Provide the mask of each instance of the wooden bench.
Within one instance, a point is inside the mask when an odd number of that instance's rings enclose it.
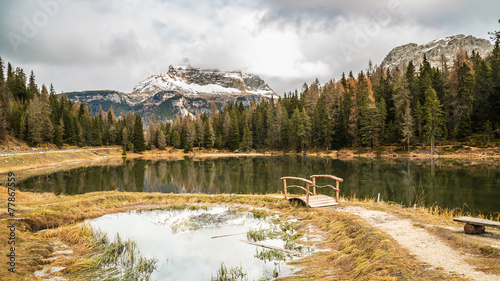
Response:
[[[485,226],[500,228],[500,222],[491,221],[491,220],[475,218],[471,217],[460,217],[458,218],[454,218],[453,220],[458,222],[462,222],[465,223],[464,229],[465,233],[470,234],[480,234],[484,232],[485,230]]]

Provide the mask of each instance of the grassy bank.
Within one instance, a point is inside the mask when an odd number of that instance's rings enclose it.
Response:
[[[53,194],[40,194],[16,192],[16,217],[18,220],[16,234],[16,273],[8,273],[6,265],[6,254],[2,254],[2,267],[0,274],[0,280],[33,280],[33,272],[48,266],[61,266],[66,268],[59,273],[71,279],[91,280],[94,274],[99,274],[99,263],[95,256],[103,253],[108,246],[98,242],[100,238],[87,228],[76,224],[86,219],[95,218],[106,214],[138,209],[174,207],[183,208],[193,205],[219,205],[257,207],[279,212],[283,220],[298,218],[297,226],[299,234],[304,234],[306,229],[313,227],[322,233],[322,241],[316,246],[327,250],[293,262],[300,268],[296,276],[284,278],[284,280],[314,280],[346,279],[369,280],[379,279],[388,280],[458,280],[437,270],[431,269],[417,260],[387,235],[368,225],[357,216],[328,209],[308,209],[294,205],[285,200],[270,196],[230,195],[184,195],[149,193],[100,192],[74,196],[57,196]],[[64,242],[74,253],[67,259],[55,263],[50,258],[58,242]],[[7,226],[9,217],[5,208],[0,214],[1,221],[0,236],[5,238],[9,235]],[[486,251],[482,257],[487,262],[500,264],[500,259],[496,254]],[[443,218],[423,212],[411,215],[426,221],[430,215],[438,225]],[[0,187],[0,200],[7,202],[7,189]],[[2,239],[2,253],[8,250],[7,239]],[[411,211],[401,207],[401,216],[408,216]],[[371,203],[347,202],[343,204],[366,204],[368,208]],[[47,231],[36,232],[43,229],[52,229]],[[373,208],[381,208],[376,204]]]

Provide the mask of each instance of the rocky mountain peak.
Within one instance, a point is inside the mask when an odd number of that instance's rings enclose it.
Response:
[[[275,95],[274,91],[258,76],[237,71],[220,71],[216,69],[204,69],[187,66],[169,66],[169,72],[150,76],[135,86],[130,96],[131,101],[135,103],[144,101],[159,92],[175,92],[184,95],[195,96],[218,95],[244,95],[251,94],[260,95],[268,97]]]
[[[397,67],[404,68],[411,60],[417,69],[423,61],[424,53],[432,67],[441,67],[444,59],[449,67],[452,65],[454,57],[458,51],[468,52],[469,56],[472,51],[479,53],[483,58],[492,52],[493,46],[489,40],[488,40],[460,34],[431,41],[425,44],[419,45],[415,43],[411,43],[399,46],[391,50],[380,65],[391,69]]]
[[[204,113],[209,113],[214,103],[219,110],[229,103],[242,103],[245,107],[269,99],[276,94],[259,76],[235,71],[221,71],[214,69],[203,69],[186,66],[170,66],[168,72],[150,76],[136,85],[131,93],[122,93],[115,91],[87,91],[66,93],[69,99],[75,102],[84,102],[88,104],[95,115],[101,106],[105,111],[112,107],[116,113],[131,111],[142,115],[144,124],[148,123],[153,114],[158,121],[174,120],[177,116],[193,115]]]

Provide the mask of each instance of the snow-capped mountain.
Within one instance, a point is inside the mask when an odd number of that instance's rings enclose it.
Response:
[[[122,111],[131,111],[141,113],[146,123],[152,115],[156,114],[158,120],[171,120],[178,116],[194,115],[198,113],[209,113],[213,102],[219,109],[223,107],[229,102],[242,102],[244,106],[249,106],[252,101],[257,102],[269,99],[276,94],[259,76],[238,71],[222,71],[210,69],[203,69],[186,66],[170,66],[168,72],[148,77],[135,86],[130,94],[113,91],[87,91],[66,93],[69,99],[75,102],[84,102],[90,105],[94,114],[99,110],[100,105],[105,112],[112,106],[118,117]]]
[[[470,36],[460,34],[431,41],[422,45],[417,45],[416,43],[412,43],[396,47],[389,52],[380,65],[389,68],[393,68],[397,67],[401,69],[407,65],[411,60],[417,69],[423,61],[424,53],[432,67],[442,67],[442,63],[446,60],[448,67],[452,66],[453,60],[456,54],[459,50],[466,52],[470,55],[473,51],[480,54],[483,58],[492,52],[493,46],[490,41]]]
[[[170,66],[168,72],[157,75],[153,75],[147,78],[134,87],[133,91],[129,96],[132,103],[143,102],[158,92],[175,92],[187,96],[231,95],[233,96],[250,95],[261,95],[269,98],[275,94],[273,90],[259,77],[255,75],[243,73],[239,71],[234,71],[228,72],[210,69],[203,69],[186,66],[177,66],[179,67]]]

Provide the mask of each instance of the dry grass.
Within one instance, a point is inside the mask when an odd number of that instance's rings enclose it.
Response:
[[[462,253],[468,254],[472,256],[465,261],[478,270],[490,274],[500,274],[500,249],[493,247],[478,239],[473,235],[468,235],[463,232],[463,223],[452,222],[454,217],[465,216],[472,216],[470,212],[467,212],[461,209],[451,209],[441,208],[437,206],[412,208],[390,203],[377,203],[372,199],[363,199],[351,198],[344,204],[362,206],[362,207],[391,213],[403,219],[409,219],[419,226],[424,228],[447,244],[450,247]],[[481,214],[474,216],[479,218],[483,218],[495,221],[500,221],[500,213],[497,212],[491,215],[485,216]],[[456,227],[458,230],[450,230],[449,227]]]
[[[470,239],[470,235],[466,235],[461,231],[459,232],[440,227],[433,227],[428,229],[429,232],[438,237],[449,246],[460,252],[469,254],[471,256],[466,261],[478,270],[490,274],[500,274],[500,249],[492,247],[478,240]]]
[[[303,267],[298,275],[287,279],[294,280],[412,280],[461,280],[428,268],[409,254],[407,250],[402,248],[390,237],[376,229],[367,225],[364,221],[355,215],[324,209],[302,209],[302,212],[297,213],[303,224],[313,224],[326,233],[324,237],[327,242],[323,246],[333,251],[321,252],[294,263]]]
[[[327,252],[319,252],[295,262],[301,269],[297,276],[284,278],[290,280],[344,280],[348,279],[369,280],[399,280],[403,279],[418,280],[458,280],[438,271],[429,269],[397,244],[394,240],[376,229],[369,226],[356,216],[325,209],[308,209],[272,196],[191,194],[187,195],[152,193],[122,193],[114,191],[89,193],[83,195],[69,196],[18,192],[16,196],[18,201],[16,206],[19,212],[16,217],[21,218],[16,236],[19,242],[16,246],[18,257],[18,273],[10,274],[6,270],[0,271],[0,280],[31,280],[33,271],[41,269],[46,264],[53,250],[49,242],[62,241],[70,246],[77,257],[54,264],[67,267],[63,274],[74,277],[79,272],[88,272],[96,269],[95,260],[87,258],[100,251],[91,232],[88,228],[74,224],[87,219],[95,218],[105,214],[126,211],[133,209],[172,208],[185,208],[191,206],[227,205],[265,208],[271,211],[279,211],[283,220],[294,217],[299,219],[298,233],[304,233],[307,225],[312,225],[323,233],[323,240],[318,247],[332,250]],[[3,219],[0,232],[1,237],[7,237],[7,214],[3,209],[0,216]],[[0,200],[5,199],[6,189],[0,187]],[[256,215],[264,216],[269,214],[265,211],[255,210]],[[6,239],[2,239],[2,247],[7,247]],[[41,229],[51,229],[40,233],[33,232]],[[369,205],[375,203],[355,203]]]

